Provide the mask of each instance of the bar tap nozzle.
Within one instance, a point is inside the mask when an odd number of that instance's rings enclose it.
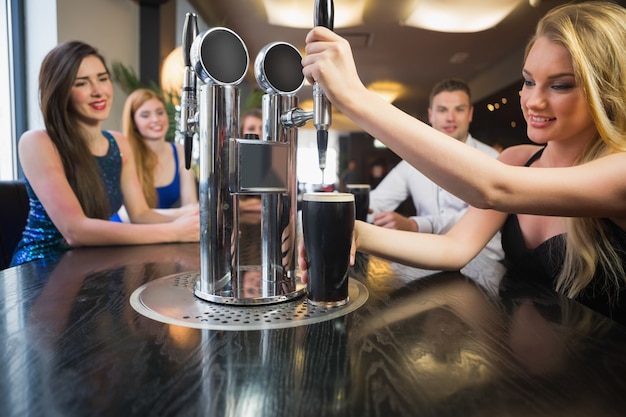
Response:
[[[184,63],[185,67],[183,85],[181,97],[180,131],[184,138],[185,162],[186,169],[190,169],[192,152],[193,140],[196,124],[195,120],[197,108],[197,79],[191,61],[191,52],[192,43],[199,33],[196,14],[192,13],[187,13],[185,18],[182,39],[182,46]]]
[[[324,182],[324,172],[326,165],[326,157],[328,138],[328,132],[331,122],[331,105],[319,84],[316,81],[313,86],[313,104],[314,102],[313,117],[314,125],[317,131],[318,162],[322,175],[322,185]],[[314,26],[323,26],[333,31],[334,21],[334,4],[333,0],[315,0]]]

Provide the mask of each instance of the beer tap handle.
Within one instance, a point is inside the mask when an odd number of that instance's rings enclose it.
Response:
[[[188,67],[192,66],[191,59],[191,48],[194,40],[198,34],[197,17],[195,13],[187,13],[184,23],[183,30],[182,38],[183,56],[184,65]]]
[[[316,0],[315,7],[315,11],[314,26],[322,26],[327,28],[333,31],[334,21],[334,4],[333,0]]]
[[[191,52],[192,43],[199,33],[196,14],[192,13],[187,13],[184,23],[182,41],[182,50],[185,69],[181,99],[181,116],[180,114],[181,132],[184,137],[185,165],[187,170],[191,168],[191,161],[195,123],[194,120],[197,107],[196,99],[197,81],[191,61]]]
[[[324,183],[324,172],[326,165],[326,157],[328,138],[328,132],[331,122],[331,105],[319,84],[316,81],[313,86],[313,91],[314,109],[313,114],[314,124],[317,131],[317,136],[318,158],[319,167],[322,172],[322,183]],[[315,26],[323,26],[333,31],[334,21],[334,4],[333,0],[315,0],[314,23]]]

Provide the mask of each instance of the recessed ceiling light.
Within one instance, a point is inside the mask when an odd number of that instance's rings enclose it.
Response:
[[[263,0],[267,16],[268,23],[272,25],[301,28],[312,28],[314,23],[314,0]],[[363,24],[363,15],[365,4],[365,0],[343,0],[339,2],[334,2],[334,21],[333,27],[337,28],[357,26]]]
[[[404,23],[406,25],[434,31],[458,33],[479,32],[490,28],[496,25],[509,15],[514,8],[524,0],[420,0],[412,13]]]

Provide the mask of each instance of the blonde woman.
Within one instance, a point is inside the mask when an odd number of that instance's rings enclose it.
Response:
[[[626,9],[611,2],[586,2],[555,7],[542,18],[528,46],[522,70],[523,82],[520,99],[529,138],[537,145],[521,145],[508,148],[495,160],[448,137],[386,103],[364,87],[358,76],[348,41],[319,26],[308,33],[303,72],[308,80],[318,82],[336,107],[434,181],[473,206],[446,235],[433,235],[395,231],[358,222],[355,232],[355,249],[421,268],[451,270],[460,268],[475,256],[498,230],[502,229],[502,241],[510,271],[521,271],[523,277],[533,277],[609,316],[625,318],[626,310],[623,289],[626,282],[626,56],[623,46],[626,42]],[[299,261],[302,268],[308,267],[302,248]]]
[[[147,89],[137,89],[130,94],[125,103],[123,114],[123,133],[128,139],[133,150],[137,172],[143,192],[150,207],[166,214],[178,213],[196,209],[198,202],[197,188],[194,171],[185,169],[184,158],[184,150],[182,145],[166,141],[166,134],[169,128],[169,120],[163,99],[154,91]],[[124,207],[111,220],[130,221]]]

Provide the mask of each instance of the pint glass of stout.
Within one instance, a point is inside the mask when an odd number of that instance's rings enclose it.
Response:
[[[346,191],[354,195],[355,200],[356,220],[367,221],[369,206],[370,184],[346,184]]]
[[[304,243],[309,264],[307,289],[309,302],[315,305],[324,306],[340,306],[348,303],[348,280],[349,260],[355,217],[354,195],[347,193],[316,192],[304,194],[302,205],[302,222]]]

